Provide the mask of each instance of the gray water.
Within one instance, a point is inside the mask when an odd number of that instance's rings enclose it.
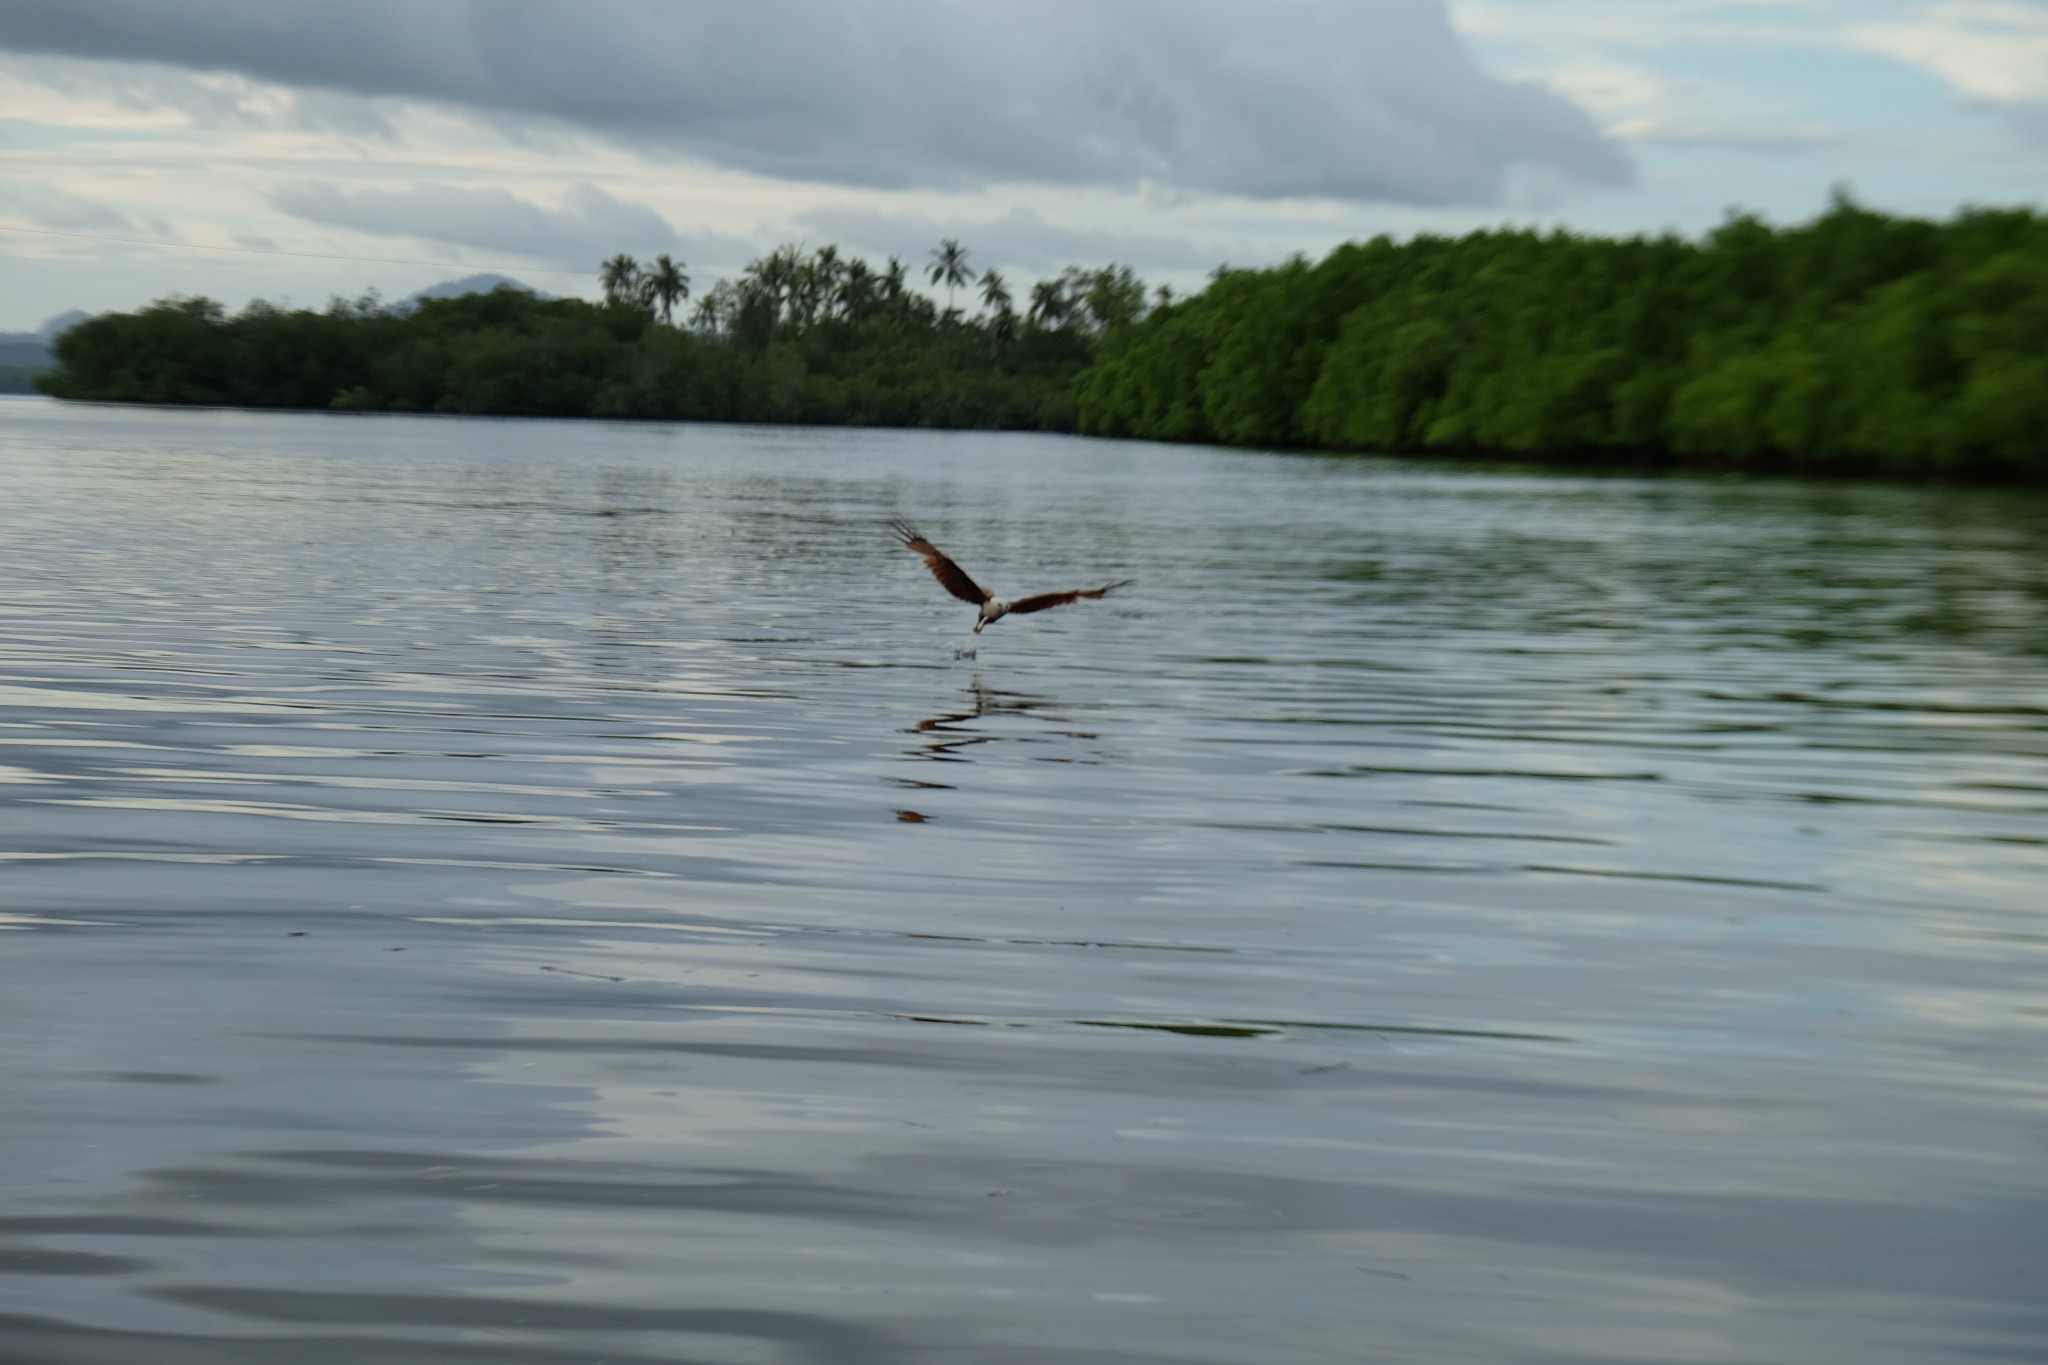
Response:
[[[0,930],[0,1360],[9,1365],[683,1365],[1499,1363],[2037,1361],[2048,1340],[2048,497],[2022,491],[1595,476],[989,435],[523,423],[71,408],[0,399]],[[995,625],[984,636],[885,529],[900,511],[1002,595],[1135,578],[1124,595]]]

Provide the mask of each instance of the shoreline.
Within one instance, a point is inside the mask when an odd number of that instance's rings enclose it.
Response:
[[[21,393],[0,391],[0,398],[33,398],[67,406],[197,413],[273,413],[364,419],[380,418],[608,425],[742,428],[1038,436],[1156,446],[1171,446],[1308,459],[1376,459],[1405,465],[1622,478],[1674,477],[1931,486],[1964,489],[2048,489],[2048,477],[2002,469],[1897,469],[1843,460],[1812,466],[1785,459],[1746,460],[1730,457],[1692,456],[1670,458],[1653,451],[1574,450],[1542,454],[1497,450],[1392,449],[1271,443],[1253,444],[1106,434],[1046,428],[879,424],[592,415],[445,412],[67,398],[38,391]]]

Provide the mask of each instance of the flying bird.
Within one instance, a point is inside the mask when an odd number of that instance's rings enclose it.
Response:
[[[1097,588],[1038,594],[1010,601],[997,598],[978,583],[906,521],[899,518],[892,523],[893,529],[905,547],[920,555],[938,582],[953,596],[978,608],[978,616],[971,630],[978,635],[985,626],[1010,614],[1027,614],[1069,604],[1081,599],[1097,600],[1132,581],[1122,580]]]

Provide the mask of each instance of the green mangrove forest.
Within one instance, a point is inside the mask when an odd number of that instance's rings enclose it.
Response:
[[[1320,261],[1215,271],[1205,289],[1183,298],[1148,288],[1129,267],[1073,268],[1033,286],[1021,305],[998,272],[973,273],[966,248],[948,239],[919,271],[945,304],[914,287],[900,259],[877,268],[832,248],[780,248],[693,299],[679,263],[615,257],[603,265],[604,301],[546,300],[516,289],[386,308],[374,296],[304,311],[256,303],[231,316],[210,299],[176,299],[78,324],[59,338],[43,390],[69,399],[411,412],[1047,430],[1232,445],[2030,478],[2048,477],[2048,217],[2029,210],[1968,210],[1945,222],[1889,216],[1838,197],[1815,221],[1781,229],[1738,214],[1698,241],[1672,235],[1614,240],[1516,229],[1345,244]]]

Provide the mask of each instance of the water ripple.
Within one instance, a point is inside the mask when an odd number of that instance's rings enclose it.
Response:
[[[2039,1178],[2048,780],[2048,499],[2026,491],[1583,475],[948,433],[703,429],[107,409],[0,399],[0,961],[0,1359],[90,1365],[181,1359],[229,1365],[503,1365],[912,1361],[1311,1365],[1365,1358],[1470,1365],[1757,1360],[1886,1365],[2041,1356],[2048,1236]],[[1136,578],[1124,598],[1002,623],[981,635],[882,529],[900,511],[998,585]]]

